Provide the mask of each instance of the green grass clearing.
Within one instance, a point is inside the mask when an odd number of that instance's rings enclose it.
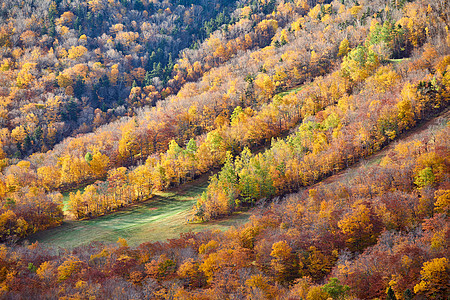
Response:
[[[277,96],[283,97],[291,93],[296,93],[304,88],[304,84],[303,84],[299,86],[284,92],[282,92],[276,95]]]
[[[192,231],[197,232],[207,230],[226,230],[233,226],[238,226],[248,220],[250,213],[240,213],[222,220],[200,224],[187,224],[187,220],[193,218],[191,209],[197,198],[206,188],[209,182],[201,178],[201,182],[195,181],[171,192],[160,192],[150,200],[120,211],[91,220],[75,221],[65,221],[62,226],[37,233],[27,239],[31,243],[37,241],[42,244],[53,247],[71,248],[87,244],[94,241],[99,241],[107,243],[115,243],[121,237],[127,240],[130,246],[136,246],[143,242],[158,241],[179,237],[181,233]]]
[[[402,58],[398,59],[390,59],[386,60],[388,61],[395,64],[398,63],[403,62],[401,61],[409,60],[409,58]]]

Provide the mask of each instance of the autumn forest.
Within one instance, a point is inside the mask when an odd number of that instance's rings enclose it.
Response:
[[[351,299],[447,299],[450,294],[450,2],[443,0],[241,0],[237,1],[185,0],[2,0],[0,10],[0,299]],[[68,222],[94,220],[153,201],[158,193],[176,190],[201,178],[209,178],[184,223],[208,225],[244,213],[252,215],[246,222],[225,231],[180,232],[179,237],[167,240],[144,240],[136,247],[120,236],[114,245],[101,240],[74,247],[51,247],[33,237]]]

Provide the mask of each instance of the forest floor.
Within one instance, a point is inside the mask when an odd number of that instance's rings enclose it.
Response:
[[[195,205],[197,199],[206,188],[208,184],[209,175],[205,175],[198,179],[166,192],[159,192],[149,200],[129,207],[120,211],[89,220],[76,221],[66,220],[61,226],[40,232],[27,238],[30,243],[36,242],[53,247],[72,248],[88,244],[95,241],[100,241],[104,243],[115,243],[120,237],[125,239],[130,246],[136,246],[144,242],[162,241],[173,238],[179,238],[181,233],[209,230],[225,230],[244,223],[249,219],[251,212],[245,212],[234,214],[228,218],[216,221],[198,224],[187,223],[193,216],[191,208]]]

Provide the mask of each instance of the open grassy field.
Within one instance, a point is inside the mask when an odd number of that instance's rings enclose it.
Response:
[[[280,93],[275,96],[285,97],[284,96],[292,93],[296,93],[304,88],[304,86],[306,85],[302,84],[298,86],[286,91]]]
[[[196,232],[206,230],[225,230],[233,226],[237,226],[247,221],[251,213],[240,213],[223,220],[201,224],[188,224],[187,220],[192,218],[191,208],[195,203],[198,196],[206,189],[208,183],[205,176],[201,179],[192,182],[172,191],[159,193],[150,200],[117,212],[91,220],[77,221],[65,221],[62,226],[41,232],[28,238],[28,242],[37,242],[54,247],[72,248],[95,241],[101,241],[107,243],[114,243],[121,237],[127,240],[130,246],[135,246],[148,241],[159,241],[179,237],[180,233],[192,231]]]

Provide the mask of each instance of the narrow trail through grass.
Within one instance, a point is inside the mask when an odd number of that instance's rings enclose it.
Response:
[[[416,127],[400,135],[396,140],[392,141],[382,149],[368,157],[364,158],[352,165],[333,175],[328,177],[321,181],[311,186],[305,187],[304,190],[324,184],[329,184],[341,180],[344,178],[353,178],[357,172],[360,172],[366,167],[379,164],[384,156],[385,156],[400,143],[412,141],[419,138],[423,134],[432,134],[433,130],[433,127],[438,128],[446,125],[450,120],[450,107],[448,107],[438,115],[417,125]]]
[[[79,221],[65,221],[62,226],[37,233],[27,239],[30,243],[36,242],[53,247],[71,248],[88,244],[94,241],[100,241],[106,243],[114,243],[121,237],[127,240],[130,246],[136,246],[143,242],[160,241],[172,238],[178,238],[180,234],[191,231],[196,232],[207,230],[226,230],[233,226],[237,226],[248,220],[250,212],[236,214],[226,219],[202,224],[188,224],[187,221],[193,217],[191,208],[195,203],[197,198],[208,186],[207,175],[199,179],[171,191],[158,193],[150,200],[95,219]]]

